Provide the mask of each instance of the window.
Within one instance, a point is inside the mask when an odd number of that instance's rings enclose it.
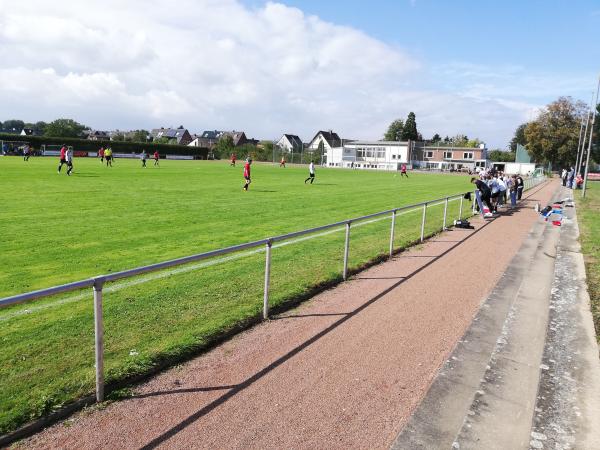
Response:
[[[473,159],[473,152],[464,152],[463,155],[463,159]]]
[[[433,151],[426,151],[425,154],[425,158],[433,158]]]
[[[452,151],[444,151],[444,159],[452,159]]]
[[[393,154],[392,157],[392,159],[396,159],[397,157],[397,155]]]

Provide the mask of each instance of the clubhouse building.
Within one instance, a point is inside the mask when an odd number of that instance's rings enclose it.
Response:
[[[326,158],[323,165],[330,167],[383,170],[395,171],[400,169],[403,164],[410,168],[415,168],[428,170],[461,171],[470,171],[474,172],[489,165],[487,158],[487,150],[483,144],[479,148],[461,147],[449,147],[427,146],[423,142],[409,141],[342,141],[343,145],[336,147],[330,147],[326,149]]]

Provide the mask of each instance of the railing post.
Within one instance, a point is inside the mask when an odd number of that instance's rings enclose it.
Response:
[[[473,190],[472,208],[472,212],[473,216],[476,212],[477,204],[476,189],[474,192]]]
[[[392,218],[390,235],[390,239],[389,252],[390,258],[393,256],[394,242],[395,225],[396,215],[396,211],[395,209],[392,213]]]
[[[271,257],[272,242],[270,238],[266,245],[265,275],[264,282],[263,312],[263,318],[268,320],[269,314],[269,291],[270,279]]]
[[[421,232],[420,241],[423,242],[424,240],[424,233],[426,217],[427,203],[426,201],[423,205],[423,212],[422,217]]]
[[[347,278],[348,261],[349,249],[350,227],[351,222],[347,222],[346,224],[345,245],[344,253],[343,274],[343,279],[346,280]]]
[[[103,314],[103,308],[102,304],[103,298],[102,292],[104,281],[104,279],[94,279],[93,291],[94,301],[94,315],[95,337],[95,360],[96,394],[96,401],[101,403],[104,399],[104,343]]]
[[[461,220],[462,218],[463,206],[464,196],[461,196],[460,201],[459,211],[459,215],[458,219]]]
[[[446,230],[447,216],[447,211],[449,200],[449,199],[447,196],[445,199],[444,208],[443,225],[442,230]]]

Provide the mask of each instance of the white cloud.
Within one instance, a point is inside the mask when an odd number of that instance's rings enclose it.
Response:
[[[466,133],[503,146],[517,124],[537,105],[533,98],[519,98],[519,89],[504,85],[510,71],[499,75],[483,67],[453,64],[441,67],[444,83],[425,84],[427,66],[399,48],[381,42],[356,29],[334,25],[279,3],[267,3],[259,9],[249,9],[235,0],[181,0],[175,6],[167,0],[140,1],[92,0],[83,2],[74,0],[11,2],[0,0],[0,72],[3,119],[17,118],[31,121],[70,117],[99,129],[147,128],[184,124],[193,131],[208,129],[245,129],[251,137],[274,138],[285,132],[297,133],[307,141],[317,129],[334,129],[349,138],[380,138],[390,121],[413,110],[425,135]],[[532,81],[530,88],[543,90]]]

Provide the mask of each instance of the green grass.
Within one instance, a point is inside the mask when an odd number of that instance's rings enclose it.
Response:
[[[138,160],[118,160],[112,169],[102,166],[98,160],[76,159],[74,176],[56,173],[56,158],[35,158],[26,163],[15,157],[0,158],[0,189],[4,196],[0,221],[3,239],[0,243],[0,297],[6,296],[311,227],[469,190],[468,177],[412,174],[407,181],[391,173],[324,169],[318,168],[315,185],[303,185],[307,168],[254,164],[251,191],[242,193],[241,167],[232,168],[223,162],[161,161],[161,167],[142,169]],[[176,361],[198,352],[216,338],[257,317],[261,312],[265,254],[260,252],[202,267],[186,265],[177,273],[165,272],[105,286],[105,374],[109,384],[151,371],[159,365]],[[0,309],[0,435],[94,391],[94,362],[92,292],[87,290]],[[272,249],[271,306],[278,307],[308,295],[317,286],[340,281],[344,234],[342,230]],[[386,219],[351,227],[350,267],[353,271],[388,252],[390,221]],[[401,247],[418,240],[422,213],[414,212],[397,217],[394,245]],[[426,230],[429,235],[441,228],[443,205],[428,210]],[[458,202],[450,202],[448,220],[458,217]]]
[[[591,302],[591,306],[598,342],[600,343],[600,182],[589,182],[586,192],[586,198],[579,198],[578,211],[577,210],[580,227],[580,240],[585,259],[588,288]]]

